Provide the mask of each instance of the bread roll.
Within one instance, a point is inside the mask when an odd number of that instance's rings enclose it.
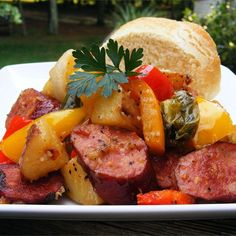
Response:
[[[131,50],[135,48],[143,48],[144,51],[143,64],[151,64],[158,67],[160,70],[180,73],[188,78],[187,85],[187,89],[207,99],[212,99],[217,93],[219,91],[221,74],[220,69],[220,60],[217,52],[215,43],[208,33],[200,26],[194,23],[182,22],[163,18],[143,17],[126,23],[113,33],[110,38],[117,40],[119,44]],[[105,46],[107,42],[103,45]]]

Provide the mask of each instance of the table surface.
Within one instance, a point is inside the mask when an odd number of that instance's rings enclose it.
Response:
[[[117,235],[121,236],[125,235],[179,235],[183,236],[188,235],[194,236],[195,235],[236,235],[236,219],[199,220],[189,221],[160,221],[136,222],[132,221],[120,222],[107,221],[97,222],[70,221],[52,220],[16,220],[0,219],[0,235],[72,235],[97,235],[95,236]]]

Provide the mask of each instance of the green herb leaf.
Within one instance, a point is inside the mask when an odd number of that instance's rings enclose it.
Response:
[[[86,48],[84,47],[80,50],[73,51],[73,55],[76,59],[75,60],[76,63],[75,68],[81,68],[85,71],[99,71],[106,72],[105,54],[105,50],[104,48],[98,49],[100,48],[96,45],[93,45],[90,51]]]
[[[131,55],[128,49],[125,50],[124,57],[125,65],[126,75],[129,76],[138,75],[138,73],[134,72],[132,72],[133,70],[142,64],[142,60],[141,60],[143,56],[143,49],[141,48],[137,49],[139,50],[134,49],[131,53]],[[134,74],[135,73],[137,74]]]
[[[83,94],[84,94],[89,97],[90,96],[98,89],[97,77],[98,77],[102,74],[100,74],[81,72],[78,71],[70,77],[71,82],[69,82],[68,87],[68,94],[72,95],[75,94],[76,94],[77,97],[79,97]]]
[[[128,80],[124,73],[120,73],[114,72],[109,74],[108,75],[107,73],[101,81],[99,81],[98,86],[103,88],[102,90],[102,94],[104,97],[108,97],[111,96],[113,90],[118,90],[118,85],[121,83],[127,83],[128,81]]]
[[[74,94],[72,95],[67,94],[67,96],[66,96],[62,105],[63,108],[71,109],[77,107],[82,107],[83,105],[81,99]]]
[[[124,54],[124,51],[123,46],[119,47],[118,48],[118,44],[117,41],[112,41],[114,40],[110,39],[107,45],[106,53],[113,63],[115,68],[119,69],[120,71],[119,66]]]
[[[103,47],[99,48],[97,45],[93,45],[90,50],[84,47],[82,49],[74,51],[73,54],[76,63],[75,68],[80,68],[84,71],[77,71],[72,75],[70,76],[68,86],[67,96],[64,103],[64,108],[68,108],[72,106],[81,105],[81,100],[80,103],[72,100],[77,100],[84,94],[89,97],[94,93],[101,87],[101,94],[106,97],[111,96],[113,90],[117,90],[119,84],[128,83],[128,77],[140,74],[134,71],[132,71],[142,64],[143,50],[141,48],[132,50],[131,54],[128,49],[124,50],[123,46],[118,46],[117,42],[111,39],[110,39],[107,45],[107,50]],[[125,71],[120,70],[120,65],[122,60],[124,60],[125,67]],[[111,59],[112,65],[106,64],[106,56]]]

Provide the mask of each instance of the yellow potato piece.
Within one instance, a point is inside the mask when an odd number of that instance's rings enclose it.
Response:
[[[74,64],[75,64],[74,59],[72,55],[73,50],[71,49],[65,52],[59,59],[54,67],[50,70],[49,75],[50,73],[50,78],[44,86],[44,87],[42,92],[46,95],[54,98],[61,102],[63,102],[64,99],[66,95],[68,79],[71,74],[75,71]]]
[[[31,181],[39,179],[41,177],[47,176],[48,173],[61,169],[68,161],[69,159],[63,143],[61,141],[57,135],[54,129],[50,126],[46,120],[42,118],[36,121],[30,128],[28,132],[26,144],[23,152],[21,158],[20,156],[19,164],[21,172],[26,179]]]
[[[113,91],[112,95],[111,96],[107,98],[101,95],[96,98],[91,115],[91,119],[92,123],[97,124],[104,125],[115,126],[128,129],[131,130],[136,130],[136,128],[133,122],[133,118],[131,116],[127,116],[122,110],[122,102],[123,96],[122,91]]]
[[[70,160],[61,170],[61,172],[64,178],[67,194],[72,200],[78,203],[85,205],[96,205],[104,203],[103,199],[100,198],[93,188],[93,187],[87,175],[84,171],[80,164],[77,162],[77,158],[75,157]]]
[[[193,139],[193,143],[194,147],[198,149],[201,148],[206,145],[212,144],[220,140],[226,136],[232,133],[233,129],[233,126],[232,121],[229,114],[226,112],[222,106],[215,102],[208,101],[198,96],[197,100],[199,107],[200,115],[200,119],[197,131]]]
[[[85,95],[83,95],[80,97],[84,108],[86,112],[86,118],[89,119],[91,118],[92,110],[93,112],[94,105],[96,101],[100,95],[99,96],[99,92],[97,92],[88,97]]]

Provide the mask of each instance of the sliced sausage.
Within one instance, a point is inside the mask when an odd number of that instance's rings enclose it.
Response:
[[[173,152],[169,152],[164,155],[164,156],[160,158],[161,157],[156,158],[152,158],[152,163],[155,173],[158,186],[164,189],[178,189],[176,181],[175,172],[175,168],[177,167],[179,160],[179,155]]]
[[[135,202],[136,194],[140,192],[145,192],[151,190],[156,185],[155,180],[154,173],[147,155],[147,148],[144,141],[133,132],[118,128],[91,124],[78,126],[74,129],[71,137],[73,144],[79,155],[79,161],[85,169],[89,176],[94,187],[99,195],[109,204],[131,204]]]
[[[26,181],[22,179],[19,166],[15,164],[2,164],[0,167],[0,196],[8,202],[13,203],[17,202],[24,203],[43,203],[51,201],[57,199],[64,191],[63,182],[63,178],[59,173],[54,173],[46,177],[32,183]]]
[[[185,193],[189,194],[195,197],[209,201],[230,202],[236,201],[236,144],[224,143],[217,143],[206,147],[202,149],[191,153],[181,158],[175,172],[176,174],[177,184],[180,190]]]
[[[28,119],[35,119],[43,115],[53,111],[59,110],[60,106],[60,104],[57,100],[53,99],[50,98],[35,90],[31,88],[23,91],[21,93],[14,105],[12,107],[10,112],[7,117],[5,125],[7,129],[10,122],[15,115],[18,115],[24,117]]]

